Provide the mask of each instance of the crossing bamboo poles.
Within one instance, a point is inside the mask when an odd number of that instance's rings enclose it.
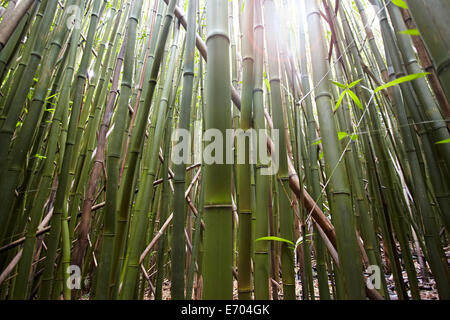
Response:
[[[49,297],[52,288],[54,276],[53,270],[53,266],[56,256],[56,251],[61,236],[63,245],[62,260],[64,279],[68,279],[70,275],[67,269],[70,263],[70,243],[67,216],[67,211],[65,207],[66,194],[69,184],[69,170],[73,155],[73,146],[75,142],[76,129],[81,108],[83,97],[82,96],[87,75],[88,64],[92,53],[91,51],[96,32],[96,28],[99,20],[99,16],[101,1],[97,0],[94,4],[91,14],[91,18],[87,37],[86,50],[83,54],[76,77],[74,92],[74,102],[72,108],[71,116],[68,125],[68,129],[58,182],[58,188],[56,193],[54,214],[51,223],[52,228],[46,263],[45,281],[46,285],[42,287],[43,297]],[[70,288],[64,284],[64,299],[70,299]]]
[[[93,102],[96,107],[94,115],[89,121],[86,136],[90,138],[85,147],[86,151],[86,155],[82,164],[82,170],[90,171],[90,174],[83,200],[81,205],[81,212],[80,225],[78,233],[78,240],[75,246],[72,258],[72,263],[82,268],[84,264],[85,254],[89,243],[88,238],[91,220],[91,210],[94,200],[94,195],[104,162],[104,149],[106,142],[106,134],[109,128],[109,124],[113,110],[115,99],[109,99],[103,111],[106,100],[108,90],[104,86],[106,79],[110,79],[113,73],[113,69],[108,67],[114,60],[116,52],[119,46],[118,32],[121,28],[122,20],[122,15],[123,11],[121,7],[115,15],[116,20],[110,37],[104,45],[108,47],[99,79],[97,91]],[[112,92],[114,92],[114,83],[118,82],[118,75],[121,70],[123,58],[120,54],[124,50],[119,50],[119,54],[116,65],[116,76],[113,77]],[[91,156],[96,142],[97,149],[91,169]],[[99,125],[97,137],[91,133],[96,131]],[[115,95],[111,93],[111,98]],[[103,117],[100,113],[103,112]]]
[[[120,294],[120,298],[125,299],[132,297],[134,286],[138,280],[140,248],[141,249],[143,236],[146,230],[146,224],[139,219],[145,219],[150,207],[153,196],[153,184],[157,170],[157,165],[159,161],[158,155],[163,135],[166,115],[168,110],[169,104],[171,85],[175,64],[176,45],[172,49],[171,59],[168,69],[168,80],[164,85],[156,121],[156,126],[153,138],[152,144],[147,146],[151,150],[149,156],[149,165],[147,173],[143,175],[142,180],[140,184],[142,189],[138,194],[136,201],[134,217],[130,227],[134,231],[132,239],[130,239],[128,249],[128,263],[123,267],[126,268],[125,277],[123,281],[123,290]],[[156,84],[159,67],[154,66],[157,61],[160,65],[170,26],[173,20],[173,12],[176,0],[172,0],[169,4],[163,24],[163,29],[158,41],[158,46],[155,55],[154,65],[150,80],[153,84],[153,89]],[[149,90],[148,95],[154,93]]]
[[[232,206],[231,197],[231,165],[225,163],[223,158],[215,163],[206,164],[204,168],[205,182],[204,217],[205,224],[203,266],[203,299],[231,299],[233,294],[232,271],[232,245],[231,238],[232,232],[231,221]],[[219,135],[225,138],[227,129],[231,129],[230,80],[230,64],[229,60],[230,52],[230,44],[228,32],[228,0],[219,0],[207,3],[207,38],[206,42],[208,53],[206,81],[206,100],[205,121],[206,129],[214,129],[217,133],[216,140]],[[225,156],[227,147],[223,144],[214,151]]]
[[[409,10],[432,57],[437,73],[442,84],[448,100],[450,100],[450,80],[449,59],[449,53],[448,51],[450,35],[448,28],[446,24],[447,20],[446,18],[450,12],[450,2],[435,0],[425,2],[416,0],[407,0],[406,2]]]
[[[364,299],[364,287],[361,274],[362,268],[355,232],[355,224],[351,201],[349,184],[344,164],[340,159],[341,152],[338,141],[336,128],[334,122],[332,110],[333,104],[329,86],[328,75],[329,68],[326,58],[326,54],[323,41],[323,32],[321,24],[319,9],[316,0],[308,0],[306,4],[308,24],[311,35],[310,41],[311,59],[313,67],[313,79],[317,87],[315,93],[321,136],[323,145],[327,176],[329,182],[329,191],[332,219],[336,229],[337,250],[339,254],[340,267],[346,299]],[[325,77],[325,81],[320,80]]]
[[[434,155],[436,152],[432,151],[437,147],[432,145],[429,132],[435,130],[436,126],[432,126],[432,130],[427,130],[427,127],[421,130],[421,138],[423,144],[426,149],[425,156],[429,164],[428,171],[435,189],[436,196],[447,230],[450,228],[450,213],[448,193],[448,187],[446,182],[442,181],[442,177],[439,173],[439,164]],[[407,70],[411,74],[422,73],[422,69],[419,65],[415,55],[409,35],[400,34],[400,32],[407,29],[402,17],[399,7],[389,4],[388,7],[390,17],[396,33],[397,42]],[[438,122],[442,122],[443,120],[439,113],[437,106],[426,81],[424,77],[412,82],[413,88],[416,93],[420,103],[423,107],[426,119],[422,117],[416,108],[410,108],[410,112],[413,116],[413,119],[418,123],[424,120],[431,119]]]
[[[70,85],[70,80],[72,79],[77,48],[76,44],[80,34],[79,29],[75,28],[72,33],[67,66],[65,68],[65,72],[63,82],[63,86],[60,100],[62,103],[58,104],[53,118],[54,124],[52,124],[50,133],[46,161],[44,165],[42,178],[38,186],[40,187],[35,199],[35,202],[30,215],[31,219],[31,223],[28,230],[21,261],[20,261],[18,270],[19,274],[15,286],[14,299],[23,299],[27,297],[28,276],[31,266],[35,242],[35,235],[37,227],[42,217],[42,211],[52,179],[54,169],[53,164],[56,152],[58,134],[62,113],[65,108],[69,92]],[[64,35],[64,31],[67,25],[63,25],[59,38],[55,42],[55,51],[59,49],[62,45],[58,42]],[[50,65],[54,64],[57,52],[55,52],[55,58],[49,60]],[[39,102],[43,103],[42,97],[35,99]],[[48,82],[44,89],[46,93]],[[81,1],[77,4],[81,7]],[[74,22],[79,24],[79,21]],[[39,108],[43,107],[38,105]]]
[[[407,101],[405,105],[397,105],[398,120],[401,126],[401,133],[406,145],[408,152],[408,158],[411,172],[416,173],[412,175],[414,183],[413,191],[416,195],[417,207],[419,213],[422,217],[424,226],[425,240],[430,258],[430,265],[435,276],[438,280],[438,289],[441,297],[448,297],[449,291],[448,285],[443,285],[450,282],[449,277],[447,263],[439,241],[438,230],[433,212],[427,196],[426,187],[421,171],[418,156],[415,150],[412,134],[409,126],[404,125],[408,123],[406,111],[407,106],[411,109],[411,103]],[[382,19],[383,34],[386,45],[387,55],[389,55],[393,62],[393,66],[397,77],[402,75],[402,72],[399,55],[392,46],[393,40],[391,29],[384,23],[385,19]],[[408,97],[408,89],[405,84],[400,86],[404,94],[404,98]],[[409,67],[419,66],[413,61],[409,61]],[[439,131],[444,130],[448,132],[446,126]],[[382,18],[387,13],[381,12]]]
[[[121,151],[123,143],[126,117],[126,113],[128,110],[128,103],[131,92],[132,79],[134,66],[134,58],[137,33],[136,31],[140,16],[143,0],[138,0],[133,3],[130,11],[127,28],[127,40],[123,68],[123,76],[121,84],[121,93],[114,116],[114,128],[111,134],[107,153],[106,168],[107,179],[106,184],[106,203],[104,217],[101,263],[97,276],[96,299],[104,299],[109,298],[110,292],[110,283],[116,232],[116,213]]]
[[[2,147],[0,150],[0,170],[1,174],[0,187],[2,188],[1,197],[1,201],[4,205],[4,210],[0,216],[0,225],[8,225],[10,218],[10,209],[12,205],[15,184],[17,183],[15,177],[19,173],[6,171],[7,157],[11,140],[20,114],[22,112],[23,104],[27,96],[28,91],[32,84],[34,75],[42,58],[42,54],[44,50],[45,38],[50,28],[56,9],[56,3],[51,2],[45,9],[41,20],[35,34],[29,39],[35,39],[34,44],[30,41],[29,61],[23,69],[23,75],[22,79],[15,79],[17,85],[16,89],[9,92],[3,112],[6,116],[4,122],[0,122],[0,140]],[[9,229],[5,228],[0,231],[0,239],[4,239]],[[29,59],[25,56],[24,59]]]
[[[149,67],[145,71],[148,82],[144,85],[138,109],[129,147],[126,157],[126,161],[127,171],[122,173],[121,186],[119,190],[119,198],[117,222],[117,233],[114,260],[120,259],[119,263],[113,267],[113,274],[117,277],[123,264],[122,260],[124,252],[126,235],[126,229],[129,224],[130,201],[139,158],[144,144],[145,130],[147,123],[157,79],[162,59],[162,55],[169,30],[170,24],[167,19],[172,19],[166,15],[164,19],[163,25],[161,25],[162,14],[164,7],[161,1],[158,6],[157,15],[151,41],[148,59],[148,63]],[[153,129],[156,115],[158,109],[154,107],[152,116],[149,137],[153,138]],[[118,288],[114,283],[116,293]],[[160,40],[162,36],[164,41]]]

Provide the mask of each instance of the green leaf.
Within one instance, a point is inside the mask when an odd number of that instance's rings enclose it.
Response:
[[[349,90],[350,89],[357,85],[357,84],[363,80],[364,79],[360,79],[358,80],[357,80],[348,85]]]
[[[319,159],[319,161],[323,159],[322,158],[324,157],[324,154],[322,150],[319,155],[318,161]]]
[[[409,29],[407,30],[406,30],[398,32],[400,34],[410,35],[415,36],[420,36],[420,33],[418,29]]]
[[[339,97],[338,101],[336,103],[334,110],[335,111],[339,108],[346,94],[347,90],[344,90]]]
[[[406,9],[408,9],[408,7],[404,0],[392,0],[392,3],[398,6],[399,7]]]
[[[34,157],[39,158],[41,160],[48,158],[45,156],[43,156],[39,154],[35,154]]]
[[[339,141],[343,139],[349,135],[345,132],[338,132],[338,137]]]
[[[338,82],[332,81],[331,81],[333,84],[343,89],[346,89],[347,87],[347,86]]]
[[[284,242],[289,244],[293,246],[294,246],[294,243],[291,241],[283,238],[272,236],[265,236],[267,237],[262,237],[255,240],[256,241],[275,241]]]
[[[54,94],[50,96],[49,96],[45,99],[46,101],[51,99],[58,95],[58,93],[56,93]]]
[[[349,95],[358,107],[362,110],[364,109],[362,104],[360,100],[356,95],[355,93],[350,90],[347,90],[348,95]]]
[[[435,143],[436,144],[445,144],[450,143],[450,139],[444,139],[446,140],[442,140]]]
[[[270,92],[271,90],[271,88],[269,80],[266,78],[264,78],[264,83],[265,81],[266,87],[267,87]]]
[[[425,76],[431,74],[427,72],[423,73],[421,73],[413,74],[396,79],[388,83],[378,87],[375,89],[375,93],[381,92],[380,91],[393,86],[403,83],[418,79]]]
[[[314,145],[319,145],[322,141],[319,137],[319,140],[318,140],[311,144]]]

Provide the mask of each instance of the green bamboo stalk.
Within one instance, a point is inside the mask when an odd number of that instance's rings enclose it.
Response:
[[[254,15],[254,85],[253,93],[254,109],[254,127],[257,131],[258,139],[260,134],[260,130],[265,129],[264,114],[263,68],[264,62],[263,63],[264,28],[262,18],[262,10],[260,1],[253,2],[255,10]],[[258,154],[256,169],[256,209],[255,214],[256,218],[255,233],[255,239],[269,235],[269,215],[268,206],[270,177],[261,172],[263,168],[267,168],[268,164],[263,164]],[[269,300],[269,254],[268,241],[257,241],[254,245],[254,296],[255,300]]]
[[[203,261],[203,299],[231,299],[233,287],[232,278],[231,205],[231,165],[223,163],[205,164],[205,200],[204,204],[205,238]],[[207,3],[207,45],[208,53],[206,81],[206,103],[205,124],[206,129],[217,129],[223,139],[226,135],[226,129],[231,129],[230,82],[230,43],[228,31],[228,1],[222,0]],[[222,151],[222,155],[226,155],[226,148],[224,144]]]
[[[252,240],[251,219],[252,215],[251,204],[250,166],[249,147],[252,137],[246,138],[248,131],[251,127],[251,120],[253,93],[253,66],[254,62],[253,57],[253,29],[254,1],[250,0],[244,3],[243,26],[241,42],[242,50],[242,83],[240,129],[237,139],[243,139],[245,144],[243,149],[238,143],[237,148],[238,155],[244,151],[244,156],[243,163],[238,162],[236,166],[237,170],[237,179],[238,185],[237,192],[239,195],[239,200],[237,204],[239,217],[238,238],[238,294],[240,300],[247,300],[251,299],[252,288],[251,263],[251,252]]]
[[[173,226],[172,249],[172,270],[171,293],[171,299],[181,300],[185,298],[184,289],[185,242],[184,237],[184,231],[186,207],[184,196],[186,169],[186,162],[182,161],[181,163],[176,165],[174,169],[175,176],[174,179],[174,211]],[[196,1],[189,1],[188,14],[188,18],[183,79],[183,89],[179,122],[178,129],[189,130],[190,112],[192,97],[192,91],[194,78],[195,50],[196,20]],[[183,154],[182,158],[187,159],[187,155]]]

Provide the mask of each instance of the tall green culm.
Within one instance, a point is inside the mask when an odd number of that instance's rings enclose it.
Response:
[[[172,245],[172,271],[171,298],[174,300],[180,300],[184,299],[184,277],[185,255],[184,226],[185,222],[186,204],[184,196],[185,191],[186,161],[176,164],[174,171],[174,207]],[[196,20],[196,0],[189,1],[187,31],[184,57],[183,84],[180,115],[178,129],[189,130],[190,120],[190,112],[192,100],[194,76],[195,56]],[[186,159],[188,155],[183,154],[181,159]],[[191,150],[185,150],[187,153]]]
[[[260,130],[265,129],[264,110],[263,73],[264,55],[264,28],[262,18],[262,12],[261,1],[254,1],[255,10],[254,23],[254,86],[253,93],[254,127],[258,136],[262,134]],[[260,160],[258,152],[258,160],[256,166],[256,210],[255,239],[267,236],[269,231],[269,195],[270,177],[262,172],[269,167]],[[266,241],[256,241],[254,245],[254,296],[255,300],[269,300],[269,243]],[[265,147],[267,145],[262,146],[258,145],[258,150]],[[268,149],[264,149],[266,153]]]
[[[249,147],[251,139],[247,134],[251,126],[251,122],[253,86],[253,30],[254,0],[247,0],[244,5],[244,10],[242,44],[242,66],[243,70],[242,81],[241,108],[240,127],[242,131],[237,132],[236,135],[238,142],[237,147],[238,157],[237,170],[238,210],[239,217],[238,238],[238,294],[240,300],[247,300],[251,299],[252,288],[251,261],[251,248],[252,235],[251,220],[252,216],[251,203],[251,174],[249,156]]]
[[[224,158],[213,161],[208,161],[204,158],[205,168],[205,183],[204,220],[205,224],[203,266],[203,299],[226,300],[232,299],[233,295],[232,266],[232,218],[231,183],[231,165],[225,163]],[[209,141],[226,137],[226,129],[231,129],[230,45],[230,40],[228,32],[228,0],[217,0],[207,2],[207,46],[208,54],[206,82],[206,103],[205,118],[206,130],[212,129],[209,133],[215,133],[215,137],[210,137]],[[226,146],[224,142],[214,149],[216,154],[226,155]],[[214,148],[213,141],[204,148]],[[208,136],[208,131],[204,134]],[[207,136],[203,136],[206,141]]]

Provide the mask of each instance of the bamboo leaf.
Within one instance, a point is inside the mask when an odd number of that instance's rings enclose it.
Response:
[[[262,237],[255,240],[256,241],[273,241],[284,242],[289,244],[293,246],[294,246],[294,243],[291,241],[283,238],[272,236],[265,236],[267,237]]]
[[[431,74],[427,72],[423,73],[421,73],[413,74],[396,79],[384,85],[380,86],[375,89],[375,93],[381,92],[380,91],[393,86],[407,82],[418,79],[425,76]]]
[[[409,29],[407,30],[406,30],[398,32],[400,34],[410,35],[415,36],[420,36],[420,33],[418,29]]]
[[[357,85],[357,84],[363,80],[364,79],[359,79],[355,81],[348,85],[349,90],[350,89]]]
[[[446,140],[442,140],[435,143],[436,144],[445,144],[450,143],[450,139],[444,139]]]
[[[356,95],[355,93],[350,90],[347,90],[348,95],[349,95],[358,107],[362,110],[364,109],[362,104],[360,100]]]
[[[339,141],[343,139],[349,135],[345,132],[338,132],[338,137]]]
[[[404,0],[392,0],[392,3],[398,6],[399,7],[406,9],[408,9],[408,7]]]
[[[348,87],[345,85],[335,81],[331,81],[333,84],[343,89],[345,89]]]
[[[348,90],[346,90],[342,92],[337,102],[336,103],[334,110],[335,111],[339,108],[344,98],[347,91]]]
[[[319,161],[323,159],[322,158],[324,157],[324,154],[322,150],[319,155],[318,161],[319,159]]]
[[[271,88],[269,80],[266,78],[264,78],[264,82],[265,82],[267,89],[268,87],[269,93],[271,90]]]
[[[48,157],[38,154],[36,154],[33,156],[41,160],[45,159]]]

